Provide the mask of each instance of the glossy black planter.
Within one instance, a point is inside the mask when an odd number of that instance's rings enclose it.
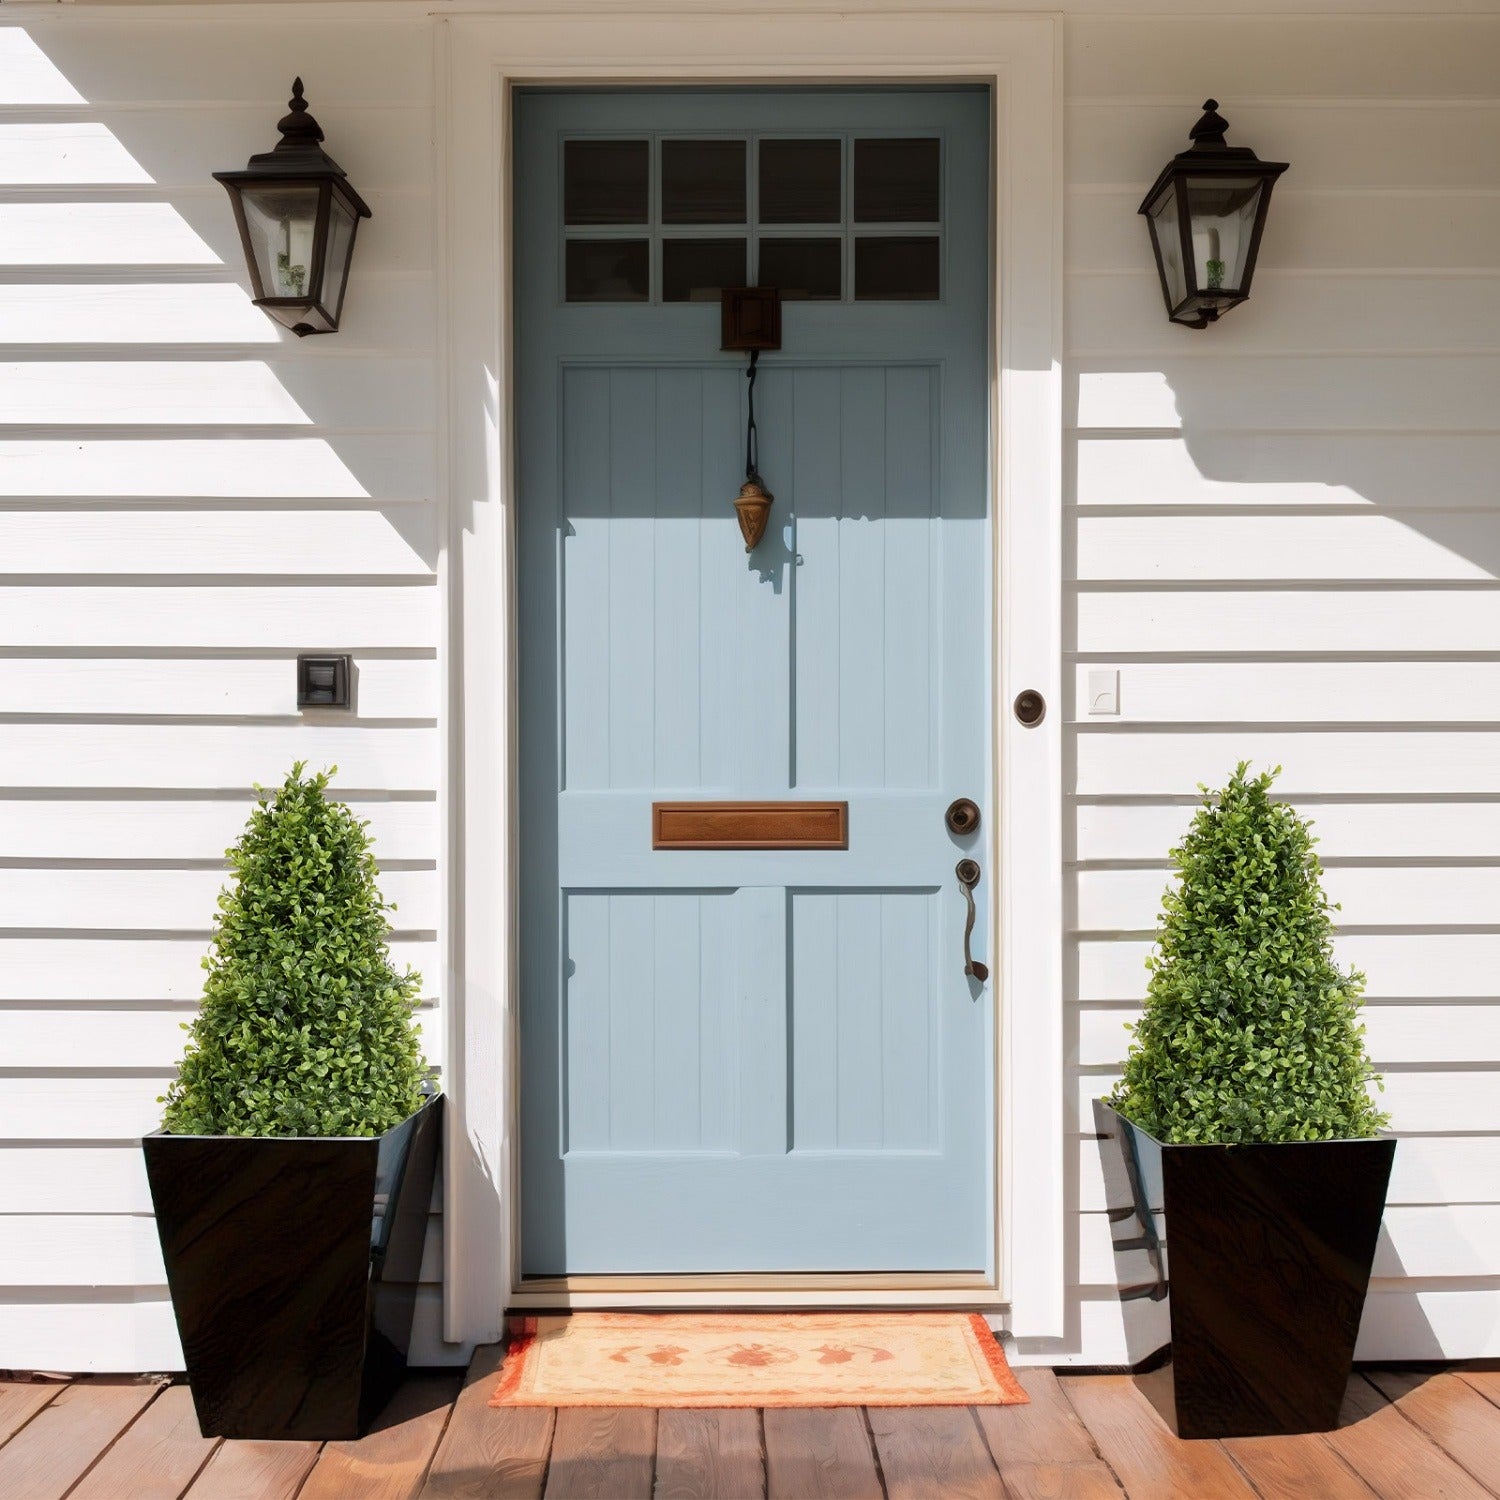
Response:
[[[366,1138],[294,1138],[149,1135],[142,1142],[167,1276],[202,1434],[242,1438],[326,1440],[358,1437],[390,1398],[404,1373],[440,1138],[442,1102],[440,1095],[383,1136]]]
[[[1394,1138],[1239,1146],[1162,1144],[1098,1099],[1095,1108],[1130,1357],[1141,1388],[1181,1438],[1215,1438],[1328,1431],[1336,1427],[1351,1367],[1396,1145]]]

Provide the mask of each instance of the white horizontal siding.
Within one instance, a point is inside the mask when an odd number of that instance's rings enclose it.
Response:
[[[103,936],[73,932],[65,936],[18,936],[0,930],[0,1001],[24,1003],[59,1000],[86,1002],[137,1001],[195,1001],[201,993],[203,978],[201,963],[208,941],[203,912],[195,910],[183,916],[199,928],[189,936]],[[443,973],[434,942],[402,938],[392,943],[393,958],[420,971],[428,978],[428,993],[438,993]]]
[[[1190,824],[1199,784],[1221,785],[1239,760],[1284,768],[1276,787],[1314,821],[1330,897],[1340,903],[1337,960],[1367,973],[1366,1033],[1400,1144],[1359,1354],[1365,1358],[1494,1357],[1500,1346],[1500,779],[1500,510],[1500,80],[1493,67],[1500,17],[1277,15],[1216,16],[1213,79],[1205,81],[1200,32],[1144,10],[1068,19],[1066,563],[1077,583],[1065,601],[1072,778],[1065,815],[1073,975],[1065,1044],[1080,1142],[1070,1186],[1080,1213],[1076,1356],[1085,1364],[1127,1359],[1089,1100],[1111,1086],[1149,978],[1145,965],[1174,846]],[[1251,302],[1202,333],[1173,328],[1165,317],[1137,204],[1165,158],[1183,147],[1205,89],[1213,88],[1237,142],[1292,164],[1275,191]],[[1090,714],[1093,674],[1118,691],[1112,714]]]
[[[153,861],[217,861],[243,830],[252,803],[249,794],[209,799],[198,797],[164,800],[148,796],[116,801],[106,794],[94,800],[72,800],[53,796],[0,801],[0,821],[7,858],[20,861],[99,861],[147,863]],[[351,799],[353,811],[369,824],[376,855],[385,861],[436,861],[440,838],[440,823],[435,799],[417,794],[409,799],[372,801]],[[285,665],[281,669],[263,688],[268,700],[262,713],[288,714]],[[392,679],[390,692],[399,692],[402,677]],[[407,708],[409,699],[392,701],[392,708]]]
[[[335,785],[372,824],[385,898],[396,903],[394,958],[423,972],[423,1050],[439,1067],[444,1059],[441,927],[439,506],[431,23],[416,15],[298,18],[298,64],[334,153],[375,209],[359,233],[343,328],[335,338],[298,340],[253,308],[229,202],[210,174],[267,147],[289,85],[284,18],[275,12],[27,15],[15,23],[0,27],[0,718],[0,1249],[0,1367],[164,1370],[181,1364],[137,1142],[154,1127],[199,996],[226,848],[242,832],[256,784],[275,786],[294,760],[339,768]],[[297,712],[297,652],[353,653],[354,712]],[[440,1221],[434,1220],[416,1336],[420,1362],[456,1358],[439,1340]]]

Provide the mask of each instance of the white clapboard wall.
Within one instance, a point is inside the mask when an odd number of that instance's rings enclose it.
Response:
[[[398,912],[397,951],[428,975],[424,1026],[440,1059],[438,550],[436,185],[441,179],[432,22],[416,6],[284,7],[5,6],[0,28],[0,1073],[0,1368],[169,1369],[180,1363],[138,1156],[197,992],[220,855],[244,821],[251,783],[274,781],[293,758],[340,765],[339,785],[372,821]],[[1285,766],[1284,789],[1314,817],[1347,928],[1339,953],[1370,975],[1370,1036],[1402,1143],[1360,1351],[1366,1358],[1500,1356],[1500,884],[1500,20],[1490,0],[1461,0],[1427,14],[1401,0],[1185,0],[1076,0],[1066,16],[1067,554],[1073,581],[1062,602],[1070,660],[1068,1097],[1075,1102],[1070,1338],[1047,1357],[1097,1365],[1125,1358],[1086,1101],[1110,1085],[1143,990],[1153,908],[1199,781],[1221,781],[1241,756]],[[227,200],[209,174],[270,146],[290,80],[288,60],[375,218],[362,226],[343,331],[298,342],[251,308]],[[1277,189],[1253,301],[1201,334],[1168,326],[1135,206],[1213,92],[1239,140],[1293,165]],[[350,650],[359,666],[356,714],[301,719],[294,709],[292,660],[299,649]],[[419,1307],[417,1359],[437,1363],[462,1353],[441,1344],[436,1216]],[[1093,672],[1118,673],[1118,714],[1090,715]]]
[[[1181,16],[1073,15],[1067,23],[1068,559],[1074,584],[1064,601],[1072,776],[1066,808],[1072,1004],[1066,1046],[1077,1132],[1076,1360],[1093,1365],[1125,1359],[1090,1099],[1111,1086],[1144,994],[1150,935],[1198,782],[1222,783],[1240,758],[1285,768],[1280,786],[1318,825],[1330,896],[1342,903],[1339,959],[1368,973],[1368,1037],[1401,1142],[1358,1353],[1367,1359],[1500,1356],[1500,524],[1500,76],[1500,16],[1215,15],[1211,53]],[[1275,191],[1252,301],[1203,333],[1168,325],[1136,205],[1210,92],[1231,122],[1231,140],[1293,165]],[[1117,713],[1091,713],[1096,693],[1115,688]]]
[[[294,760],[340,768],[334,785],[371,821],[400,958],[424,972],[423,1039],[431,1061],[442,1063],[438,778],[439,642],[433,24],[414,10],[357,7],[296,18],[294,47],[286,8],[141,12],[6,6],[0,33],[0,1082],[0,1368],[167,1370],[182,1364],[137,1142],[155,1124],[198,994],[225,849],[244,825],[255,783],[275,784]],[[336,156],[375,212],[360,228],[343,329],[332,338],[297,340],[252,308],[228,198],[210,174],[273,146],[295,67]],[[352,652],[358,680],[354,713],[298,715],[294,659],[299,650]],[[462,1357],[440,1341],[441,1214],[433,1214],[413,1357],[430,1364]]]

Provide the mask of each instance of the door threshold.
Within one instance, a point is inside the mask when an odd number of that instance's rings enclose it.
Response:
[[[957,1272],[733,1273],[637,1275],[581,1275],[523,1278],[512,1300],[518,1306],[564,1305],[577,1299],[617,1298],[624,1301],[687,1298],[697,1301],[718,1297],[811,1300],[832,1295],[844,1304],[865,1297],[885,1303],[895,1300],[954,1301],[969,1306],[998,1302],[998,1293],[992,1281],[981,1272]]]

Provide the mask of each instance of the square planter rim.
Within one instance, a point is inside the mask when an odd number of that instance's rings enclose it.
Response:
[[[1399,1133],[1384,1127],[1373,1135],[1357,1137],[1339,1136],[1300,1140],[1270,1141],[1234,1141],[1178,1142],[1164,1141],[1124,1113],[1104,1096],[1095,1096],[1100,1105],[1162,1150],[1188,1150],[1201,1149],[1234,1150],[1289,1146],[1323,1146],[1337,1144],[1355,1145],[1399,1140]]]
[[[321,1142],[378,1141],[415,1118],[442,1096],[442,1090],[424,1094],[423,1105],[382,1132],[366,1135],[260,1135],[219,1133],[213,1134],[172,1132],[160,1127],[143,1135],[141,1139],[164,1139],[188,1141],[306,1142]]]

